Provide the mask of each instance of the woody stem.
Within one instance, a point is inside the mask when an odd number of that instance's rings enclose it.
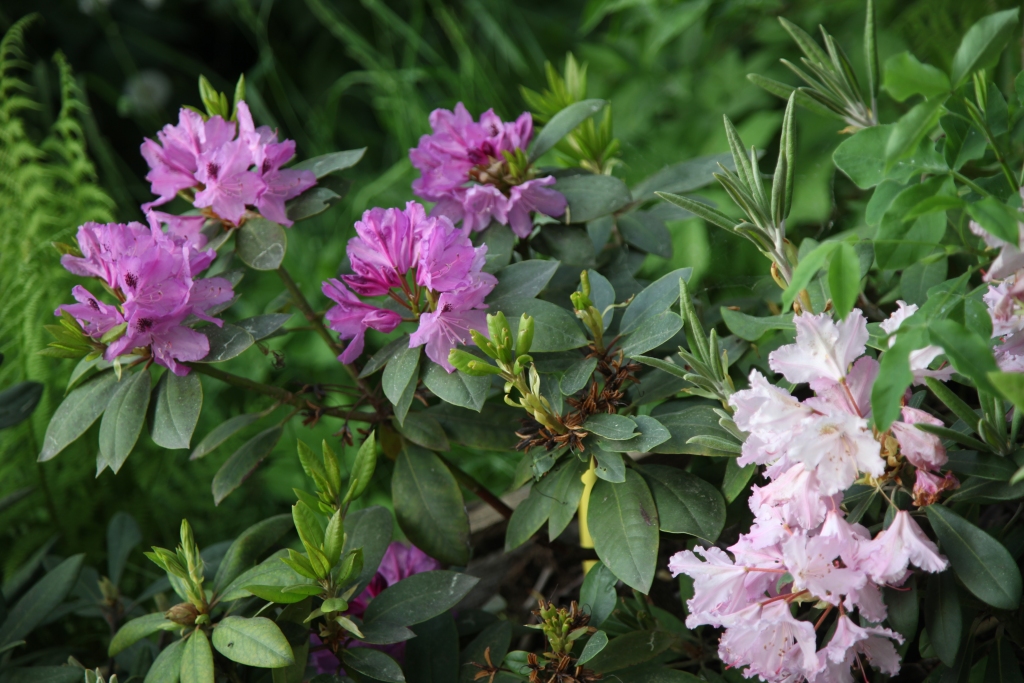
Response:
[[[467,473],[442,455],[437,454],[449,469],[457,480],[493,509],[505,519],[507,520],[512,516],[513,510],[485,487],[482,483],[477,480],[471,475]]]

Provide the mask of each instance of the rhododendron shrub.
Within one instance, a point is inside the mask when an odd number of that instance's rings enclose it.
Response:
[[[203,458],[240,436],[210,484],[214,504],[246,495],[246,480],[270,457],[319,424],[332,425],[317,452],[297,441],[304,481],[292,507],[245,530],[232,543],[202,546],[184,521],[178,546],[146,553],[166,576],[144,595],[162,595],[159,609],[121,597],[116,574],[98,581],[112,638],[99,675],[132,671],[155,681],[523,681],[553,683],[758,679],[771,683],[849,683],[854,680],[1020,680],[1024,390],[1024,228],[1020,168],[1024,161],[1024,87],[1013,87],[1017,10],[993,13],[967,30],[948,72],[902,52],[879,64],[873,5],[868,3],[862,78],[827,31],[822,44],[783,19],[803,56],[796,86],[753,75],[750,80],[786,100],[777,142],[749,149],[726,117],[727,155],[681,161],[628,186],[608,101],[586,98],[585,70],[570,57],[564,77],[551,67],[545,92],[523,91],[532,110],[507,116],[448,101],[431,113],[408,159],[417,176],[397,205],[358,207],[361,218],[311,238],[304,221],[339,203],[365,149],[308,157],[284,132],[256,124],[240,83],[232,102],[201,80],[203,111],[189,107],[140,147],[154,198],[139,208],[144,222],[81,225],[74,244],[59,244],[61,266],[82,279],[54,309],[47,355],[79,362],[39,451],[49,461],[80,437],[96,443],[97,473],[120,470],[146,430],[157,446]],[[805,175],[795,151],[798,106],[834,119],[836,187],[864,211],[808,227],[792,209]],[[765,258],[752,278],[732,288],[700,289],[691,268],[668,266],[677,219],[698,219],[751,243]],[[549,554],[569,578],[553,589],[544,574],[530,593],[539,602],[522,630],[496,575],[535,553]],[[196,439],[204,396],[223,383],[243,391],[247,407]],[[344,257],[314,278],[288,269],[289,250],[314,249],[326,236]],[[0,654],[18,647],[25,630],[16,607],[0,626]],[[55,567],[42,581],[68,586],[42,619],[70,592],[82,558]],[[508,491],[481,462],[486,450],[508,457]],[[323,356],[317,373],[281,369],[298,354]],[[23,681],[42,674],[29,659],[3,658]],[[281,296],[263,301],[251,276],[280,281]]]

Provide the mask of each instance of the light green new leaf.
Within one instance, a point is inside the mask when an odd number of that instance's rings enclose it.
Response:
[[[247,618],[236,616],[229,616],[220,621],[214,629],[212,641],[215,649],[229,659],[240,664],[263,668],[279,668],[291,665],[294,661],[292,649],[279,627],[272,621],[264,617]]]
[[[914,95],[922,95],[927,98],[951,91],[949,77],[938,68],[921,62],[909,52],[903,52],[888,58],[884,67],[883,86],[895,100],[902,102]]]
[[[213,653],[208,639],[203,629],[195,629],[187,639],[182,653],[180,675],[181,683],[215,683]]]
[[[969,28],[954,56],[951,69],[951,79],[954,89],[959,88],[974,71],[994,64],[1005,46],[1013,37],[1018,19],[1019,9],[1015,8],[988,15]]]
[[[828,274],[828,281],[834,308],[839,318],[843,319],[851,312],[860,293],[860,285],[861,279],[859,258],[853,246],[846,242],[841,242],[833,254]]]
[[[133,619],[122,625],[113,638],[108,648],[108,656],[112,657],[138,641],[160,630],[168,630],[178,626],[165,617],[163,613],[157,612]]]

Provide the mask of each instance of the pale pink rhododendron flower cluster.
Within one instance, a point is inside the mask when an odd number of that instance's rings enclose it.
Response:
[[[293,225],[286,215],[285,203],[317,183],[312,171],[282,168],[295,154],[295,142],[291,140],[278,141],[276,132],[265,126],[256,128],[246,102],[240,101],[237,106],[238,125],[217,115],[206,118],[196,112],[182,107],[177,126],[167,125],[157,133],[158,142],[147,138],[141,146],[141,152],[151,169],[146,177],[158,199],[142,206],[144,210],[167,203],[182,191],[194,192],[193,204],[225,222],[239,226],[250,207],[254,207],[263,217],[283,225]]]
[[[504,122],[491,110],[484,112],[476,122],[460,102],[453,111],[438,109],[432,112],[429,119],[433,133],[422,136],[417,147],[409,151],[411,162],[422,174],[411,184],[415,194],[429,201],[436,202],[431,215],[448,217],[455,223],[461,222],[466,231],[483,231],[492,221],[509,226],[518,237],[527,238],[533,230],[531,211],[555,217],[565,213],[567,202],[562,194],[550,188],[556,182],[553,176],[534,178],[524,153],[532,137],[533,124],[530,112],[525,112],[513,122]]]
[[[455,370],[448,360],[449,352],[458,345],[471,342],[470,329],[487,334],[484,300],[498,282],[494,276],[482,271],[487,251],[486,244],[475,248],[463,229],[456,228],[446,216],[427,217],[423,205],[410,201],[404,210],[375,208],[367,211],[355,225],[357,236],[349,241],[347,250],[353,273],[323,283],[322,292],[336,303],[326,314],[329,327],[350,343],[338,359],[344,363],[351,363],[363,352],[365,330],[372,329],[385,333],[393,331],[404,319],[401,313],[362,301],[357,294],[364,297],[386,296],[407,310],[410,321],[418,319],[419,327],[410,337],[410,347],[425,345],[427,357],[450,372]]]
[[[900,659],[894,644],[904,641],[901,635],[881,626],[864,627],[851,615],[855,611],[868,623],[879,624],[888,616],[880,588],[904,584],[914,566],[928,572],[941,572],[948,564],[908,511],[896,509],[888,527],[872,538],[865,526],[847,521],[842,505],[844,491],[858,480],[873,486],[897,476],[905,460],[918,469],[914,497],[926,505],[956,481],[938,472],[948,459],[939,438],[913,427],[917,422],[942,423],[923,411],[906,405],[891,431],[877,435],[869,425],[871,388],[880,368],[878,362],[865,354],[868,332],[862,312],[855,310],[840,324],[825,314],[796,316],[796,342],[771,352],[768,364],[793,384],[808,383],[815,396],[802,400],[768,382],[756,369],[750,373],[750,388],[734,393],[730,399],[737,427],[749,433],[737,465],[764,464],[768,485],[753,487],[749,503],[756,521],[730,548],[698,548],[672,556],[669,567],[674,575],[684,573],[694,578],[694,596],[689,602],[688,626],[710,625],[724,628],[718,653],[727,666],[746,667],[743,675],[772,682],[851,683],[855,663],[866,673],[869,664],[892,676],[900,670]],[[819,649],[816,633],[833,611],[838,612],[832,637]],[[793,606],[822,608],[816,623],[794,616]],[[913,311],[903,305],[884,325],[893,331]],[[926,361],[919,359],[916,373],[930,372]],[[941,353],[925,352],[929,362]]]
[[[210,350],[207,336],[183,324],[192,317],[221,325],[222,321],[208,314],[210,308],[229,302],[234,297],[231,282],[219,277],[199,279],[198,274],[207,268],[216,256],[215,250],[203,250],[206,240],[200,233],[204,217],[181,217],[150,210],[148,227],[136,222],[125,224],[86,223],[79,228],[77,238],[81,256],[66,254],[61,259],[62,266],[76,275],[97,278],[117,298],[117,306],[104,303],[83,286],[76,286],[72,293],[78,303],[60,306],[54,313],[59,316],[64,310],[75,318],[86,335],[97,342],[118,326],[125,325],[123,334],[109,343],[103,355],[108,361],[141,348],[148,350],[154,361],[180,376],[190,371],[182,362],[202,360]],[[161,229],[161,224],[167,224],[167,233]]]

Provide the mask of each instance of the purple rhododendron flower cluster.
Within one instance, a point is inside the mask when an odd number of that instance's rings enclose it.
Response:
[[[388,546],[377,572],[367,587],[349,603],[348,615],[362,617],[371,600],[389,587],[410,576],[424,572],[441,569],[441,563],[426,554],[415,546],[392,541]],[[333,674],[339,671],[341,664],[336,655],[327,648],[311,651],[309,658],[309,666],[316,668],[318,674]],[[400,662],[404,653],[405,642],[391,645],[377,645],[365,644],[360,641],[351,641],[348,647],[368,647],[385,651]],[[322,641],[315,635],[310,635],[310,642],[312,647],[322,646]]]
[[[118,326],[124,325],[124,333],[105,348],[104,357],[108,361],[139,348],[148,348],[153,360],[179,375],[186,375],[190,369],[183,362],[200,360],[210,351],[207,336],[184,325],[191,316],[220,325],[222,321],[207,314],[210,308],[230,301],[234,295],[230,281],[217,277],[200,279],[196,276],[208,267],[217,254],[214,250],[202,250],[206,240],[199,232],[205,219],[201,216],[183,217],[149,211],[149,227],[136,222],[100,224],[89,222],[80,227],[76,236],[82,256],[64,255],[60,261],[67,270],[77,275],[98,278],[117,299],[117,306],[104,303],[82,286],[76,286],[71,293],[79,303],[59,306],[54,315],[66,311],[77,320],[86,335],[96,341]],[[167,226],[167,232],[161,229],[161,223]]]
[[[317,183],[312,171],[281,168],[295,155],[295,142],[291,140],[277,141],[277,133],[266,126],[255,127],[249,109],[243,100],[237,106],[238,125],[217,115],[205,119],[200,113],[184,108],[180,109],[178,126],[167,125],[157,133],[159,143],[147,138],[140,149],[151,170],[146,177],[158,199],[143,206],[144,211],[171,201],[178,193],[187,190],[195,192],[193,203],[195,207],[209,210],[215,217],[234,225],[240,224],[249,206],[255,207],[263,217],[286,226],[292,225],[285,212],[285,201],[295,197]]]
[[[338,359],[345,364],[354,361],[363,351],[365,330],[372,329],[386,333],[394,330],[404,319],[400,313],[364,302],[356,294],[366,297],[387,296],[407,309],[420,326],[410,337],[410,347],[425,345],[427,356],[450,373],[455,370],[448,360],[449,353],[456,345],[470,343],[470,328],[486,334],[485,298],[497,283],[496,277],[482,271],[487,250],[486,244],[475,248],[464,230],[456,228],[447,216],[428,217],[423,206],[410,201],[404,209],[369,209],[355,225],[357,236],[349,241],[347,251],[354,274],[323,282],[322,292],[336,303],[326,314],[329,327],[350,343]]]
[[[432,112],[429,120],[434,133],[422,136],[417,147],[410,151],[410,160],[422,175],[412,183],[414,193],[427,200],[436,202],[431,215],[448,217],[455,223],[461,222],[466,231],[482,231],[493,221],[510,227],[520,239],[528,237],[533,228],[530,212],[536,211],[553,217],[565,214],[567,204],[563,194],[549,188],[556,182],[553,176],[534,178],[526,163],[509,163],[521,158],[532,137],[533,124],[530,112],[522,113],[515,122],[505,123],[491,109],[481,115],[479,122],[475,122],[461,102],[453,111],[439,109]]]
[[[890,525],[873,537],[863,525],[848,522],[840,505],[845,490],[858,480],[872,484],[900,454],[918,470],[913,502],[919,506],[933,503],[941,491],[959,486],[953,475],[938,472],[948,459],[940,438],[912,427],[919,422],[942,424],[925,412],[907,405],[889,433],[876,434],[869,425],[871,391],[880,363],[865,354],[868,335],[865,317],[856,309],[838,325],[826,314],[796,316],[796,341],[769,354],[770,367],[794,384],[808,383],[815,395],[802,401],[768,382],[756,369],[750,375],[750,389],[736,392],[730,399],[737,427],[749,433],[737,465],[764,464],[770,484],[753,487],[749,503],[756,522],[728,551],[713,547],[680,552],[669,560],[673,575],[684,573],[694,578],[694,596],[689,602],[688,626],[709,625],[725,628],[718,649],[723,662],[770,682],[805,680],[815,683],[853,683],[852,665],[863,658],[886,674],[896,675],[901,663],[893,642],[903,642],[901,635],[883,627],[861,625],[849,615],[856,609],[863,620],[877,625],[888,616],[880,588],[902,585],[910,575],[910,564],[928,572],[941,572],[948,564],[906,509],[896,511]],[[839,616],[832,638],[818,649],[815,623],[793,616],[792,605],[824,604],[827,612],[838,608]],[[915,377],[949,378],[949,369],[930,370],[927,364],[943,351],[935,346],[914,361]],[[891,335],[916,308],[900,302],[900,309],[883,325]]]

